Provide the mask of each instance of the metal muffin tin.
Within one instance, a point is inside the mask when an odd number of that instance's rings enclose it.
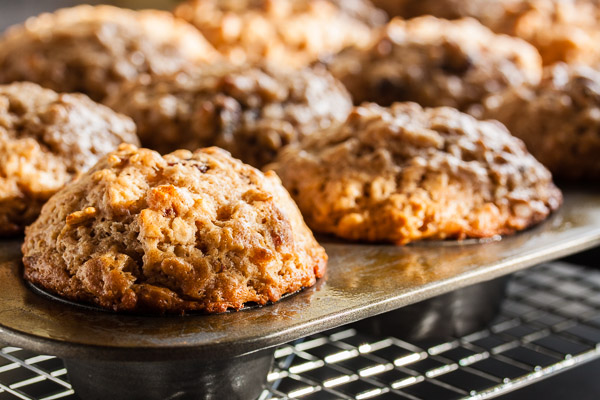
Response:
[[[164,371],[176,367],[168,386],[179,380],[184,389],[174,394],[163,394],[161,398],[187,398],[185,393],[198,393],[195,397],[211,398],[211,391],[197,392],[186,387],[184,371],[193,365],[212,369],[223,369],[223,377],[213,375],[212,382],[225,382],[231,387],[226,366],[237,367],[247,365],[246,370],[269,369],[272,351],[266,349],[312,334],[392,310],[480,282],[485,282],[533,265],[587,249],[600,243],[600,192],[576,190],[566,190],[564,207],[542,224],[513,236],[485,242],[424,242],[402,247],[383,245],[350,244],[326,239],[321,240],[330,258],[327,275],[314,286],[273,305],[218,315],[157,316],[137,316],[87,309],[51,300],[31,291],[23,282],[20,247],[21,240],[0,242],[0,341],[42,353],[56,355],[67,359],[67,365],[72,365],[76,390],[94,375],[99,378],[118,370],[135,387],[132,376],[164,375]],[[237,394],[231,394],[231,398],[250,398],[255,395],[240,380]]]

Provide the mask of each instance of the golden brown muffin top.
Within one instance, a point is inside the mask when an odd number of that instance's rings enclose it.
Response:
[[[497,122],[479,121],[452,108],[422,108],[414,103],[395,103],[388,109],[370,103],[354,109],[345,123],[307,138],[302,144],[285,148],[274,164],[266,167],[275,170],[300,207],[308,224],[316,231],[330,233],[352,240],[377,241],[400,243],[429,238],[443,239],[448,238],[485,237],[521,230],[544,219],[561,204],[562,195],[552,182],[551,174],[527,152],[524,145]]]
[[[182,312],[192,310],[216,312],[242,308],[248,301],[262,304],[277,300],[283,295],[312,285],[324,273],[327,256],[303,221],[302,216],[275,174],[265,174],[232,158],[227,152],[215,147],[194,151],[181,150],[164,156],[150,150],[122,144],[118,150],[105,157],[89,172],[51,198],[34,224],[27,228],[23,249],[26,278],[50,291],[76,301],[89,302],[117,311]]]

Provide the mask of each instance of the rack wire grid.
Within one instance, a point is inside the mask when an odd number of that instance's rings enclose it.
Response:
[[[311,336],[279,347],[275,353],[275,364],[259,400],[294,399],[312,400],[351,399],[401,400],[406,399],[485,399],[495,397],[600,357],[600,271],[562,262],[551,262],[515,274],[508,287],[508,293],[499,315],[487,328],[464,337],[450,339],[425,346],[390,337],[378,338],[362,334],[354,329],[344,327]],[[29,400],[78,399],[68,382],[67,372],[60,359],[13,347],[3,347],[0,353],[0,400],[17,399]]]

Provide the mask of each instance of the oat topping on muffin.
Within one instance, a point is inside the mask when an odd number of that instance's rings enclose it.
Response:
[[[182,148],[193,150],[200,147],[215,145],[230,151],[233,156],[259,168],[271,160],[285,144],[294,143],[318,130],[343,121],[352,107],[351,99],[343,86],[328,73],[320,68],[295,70],[272,66],[255,67],[217,64],[210,67],[199,68],[173,75],[153,79],[150,83],[142,82],[128,86],[107,102],[111,107],[132,117],[138,125],[138,131],[143,145],[163,153]]]
[[[53,196],[44,207],[39,218],[27,229],[23,249],[26,279],[56,294],[78,302],[89,302],[111,310],[162,313],[179,313],[196,310],[212,313],[241,308],[248,302],[263,304],[312,285],[324,274],[327,256],[306,226],[298,209],[274,173],[265,174],[233,158],[226,152],[215,147],[194,151],[180,150],[162,157],[156,152],[123,144],[118,150],[104,157],[88,172]]]
[[[508,87],[539,81],[542,69],[540,55],[531,45],[519,39],[496,34],[472,19],[450,21],[428,16],[408,20],[394,19],[388,24],[377,41],[368,49],[348,49],[330,61],[329,70],[347,86],[357,105],[367,100],[386,106],[396,101],[414,101],[424,106],[450,106],[463,110],[481,102],[485,96]]]
[[[385,242],[402,244],[421,239],[479,238],[512,233],[542,221],[562,203],[562,193],[554,186],[550,172],[529,154],[520,140],[510,135],[506,128],[494,121],[479,121],[452,108],[422,108],[414,103],[396,103],[389,108],[368,104],[355,108],[345,123],[313,135],[300,145],[287,147],[272,165],[265,167],[274,169],[298,204],[309,226],[316,231],[333,234],[350,240]]]
[[[513,89],[496,96],[492,96],[486,100],[484,117],[497,119],[504,123],[514,135],[522,139],[532,154],[551,170],[557,176],[569,179],[600,179],[600,71],[584,66],[572,66],[561,63],[546,69],[543,79],[539,85],[530,85],[517,89]]]
[[[139,143],[132,120],[90,100],[87,96],[80,94],[60,94],[32,83],[15,83],[8,85],[0,85],[0,236],[19,233],[38,216],[43,203],[64,185],[91,167],[100,157],[113,150],[122,142]]]
[[[365,46],[372,38],[372,27],[385,23],[385,15],[380,12],[367,0],[189,0],[180,4],[175,10],[175,15],[193,23],[218,50],[234,63],[252,63],[265,60],[279,64],[284,64],[295,67],[305,66],[322,56],[335,53],[348,46]]]
[[[26,23],[9,28],[0,39],[0,82],[31,81],[60,92],[83,92],[96,101],[101,101],[125,82],[131,81],[143,74],[156,74],[171,73],[178,70],[184,65],[214,60],[219,57],[217,52],[194,27],[184,21],[175,18],[168,12],[152,10],[134,11],[105,5],[99,6],[82,5],[30,18]]]

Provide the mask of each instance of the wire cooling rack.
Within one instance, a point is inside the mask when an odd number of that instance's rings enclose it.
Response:
[[[341,328],[305,338],[278,348],[275,354],[275,366],[268,377],[268,384],[259,399],[266,400],[301,398],[305,400],[358,399],[392,400],[413,399],[484,399],[491,398],[600,357],[600,271],[562,262],[553,262],[517,273],[509,285],[507,298],[498,317],[488,328],[470,335],[427,344],[410,343],[391,337],[372,337],[348,328]],[[73,400],[77,398],[68,382],[67,373],[61,360],[50,356],[40,355],[14,347],[3,347],[0,353],[0,399],[49,400],[58,399]]]

